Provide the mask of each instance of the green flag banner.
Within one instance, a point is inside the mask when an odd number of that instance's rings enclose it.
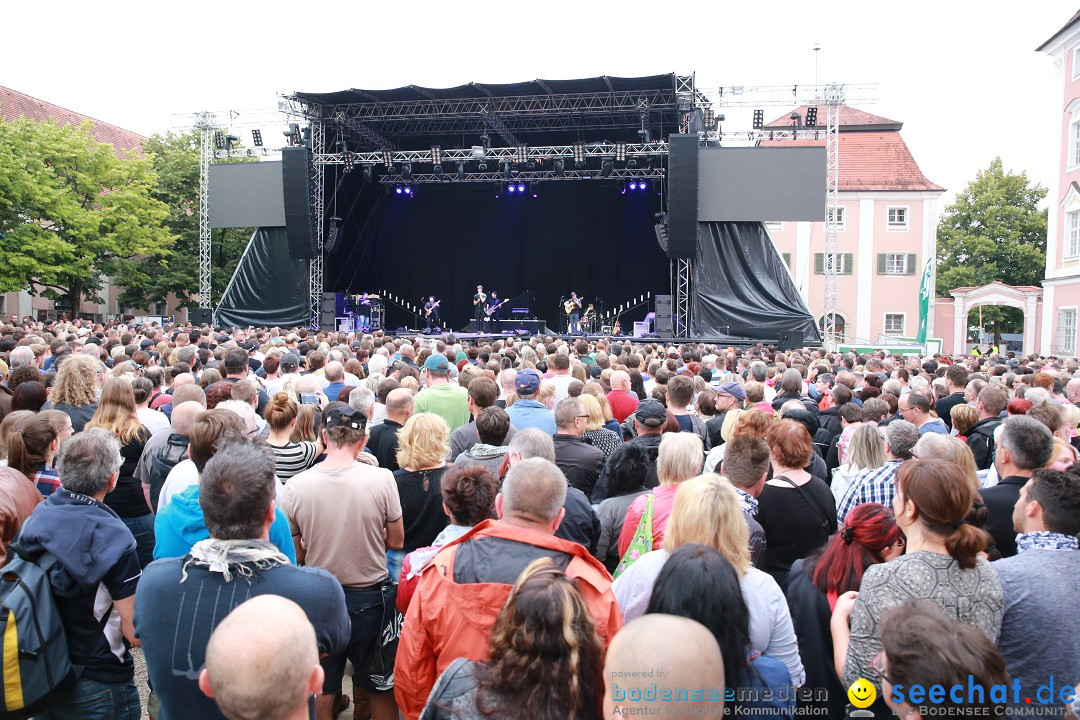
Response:
[[[934,258],[928,258],[925,265],[921,281],[919,308],[919,324],[916,341],[924,344],[926,340],[931,288],[932,273]]]

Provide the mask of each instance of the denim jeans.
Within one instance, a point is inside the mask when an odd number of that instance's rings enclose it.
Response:
[[[46,720],[140,720],[141,714],[140,700],[134,680],[121,683],[104,683],[83,678],[77,682],[72,691],[37,717]]]
[[[388,575],[390,580],[395,583],[399,582],[403,561],[407,553],[403,550],[387,549],[386,555],[387,559]]]
[[[132,518],[125,517],[121,519],[131,532],[137,544],[137,552],[140,566],[143,570],[153,559],[153,553],[155,545],[154,523],[155,519],[154,514],[148,514],[140,517]]]

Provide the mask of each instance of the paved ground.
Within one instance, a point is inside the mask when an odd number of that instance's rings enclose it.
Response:
[[[135,647],[131,649],[135,667],[135,679],[139,692],[143,719],[148,720],[147,707],[147,701],[149,693],[147,673],[143,654],[140,648]],[[346,667],[346,674],[343,680],[343,692],[351,695],[352,689],[351,663]],[[352,707],[338,717],[351,718]]]

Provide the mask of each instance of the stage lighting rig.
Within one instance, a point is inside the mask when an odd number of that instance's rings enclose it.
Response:
[[[815,127],[817,124],[817,119],[818,109],[815,105],[807,108],[806,115],[806,127]]]
[[[605,178],[610,177],[614,170],[614,162],[610,159],[604,159],[601,164],[600,176]]]
[[[753,129],[759,130],[763,129],[764,123],[764,111],[761,109],[757,109],[753,111],[753,123],[752,125]]]
[[[225,135],[223,131],[215,131],[214,137],[215,149],[220,150],[225,149]]]
[[[263,147],[263,139],[261,134],[261,130],[257,129],[252,129],[252,135],[253,143],[255,147]]]

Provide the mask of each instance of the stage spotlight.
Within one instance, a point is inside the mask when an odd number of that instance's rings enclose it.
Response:
[[[444,172],[444,168],[443,168],[442,164],[435,164],[433,167],[433,171],[434,175],[438,176],[442,176]]]
[[[395,186],[394,190],[396,195],[401,195],[405,192],[404,191],[403,187],[399,186]]]
[[[585,166],[585,155],[584,144],[578,143],[573,145],[573,157],[575,165],[575,168],[580,169]]]
[[[524,144],[517,145],[516,162],[520,163],[524,163],[526,161],[528,150],[528,146]]]
[[[432,163],[435,165],[440,165],[442,158],[442,153],[441,146],[436,145],[431,147],[431,153]]]
[[[627,160],[626,167],[629,168],[636,168],[638,165],[637,159],[631,158]]]
[[[457,165],[457,178],[460,182],[465,180],[465,163],[460,161]]]
[[[526,188],[524,184],[520,182],[517,186],[517,191],[520,193],[524,193]]]
[[[507,192],[510,193],[515,193],[517,188],[516,184],[510,183],[507,187]]]
[[[806,126],[812,127],[817,125],[817,118],[818,110],[816,106],[812,106],[807,108],[806,115]]]
[[[624,162],[627,156],[626,143],[620,142],[615,144],[615,160],[619,162]]]
[[[637,190],[638,186],[637,182],[632,180],[629,184],[629,189],[633,191]]]
[[[405,186],[403,191],[406,196],[410,196],[410,198],[413,194],[413,189],[409,186]]]
[[[383,163],[390,169],[393,165],[393,154],[388,148],[383,151]]]
[[[647,188],[647,183],[645,179],[639,181],[638,185],[639,189],[644,190]]]
[[[261,130],[255,128],[252,132],[253,144],[257,147],[263,147],[263,141],[261,133]]]
[[[408,162],[403,162],[401,166],[401,175],[403,180],[410,181],[412,178],[412,164]]]
[[[220,131],[215,131],[214,136],[214,141],[216,149],[220,150],[225,148],[225,136],[224,132]]]
[[[758,130],[763,129],[764,121],[763,123],[764,114],[764,110],[758,109],[753,111],[753,123],[752,128]]]
[[[553,170],[555,177],[563,177],[565,174],[565,160],[560,157],[554,159],[553,164]]]
[[[537,183],[528,183],[528,191],[531,195],[533,199],[538,198],[538,194]]]
[[[602,161],[600,175],[602,177],[609,177],[613,172],[614,168],[614,164],[611,159],[606,159]]]
[[[478,170],[481,172],[486,172],[488,169],[488,165],[486,162],[482,161],[478,164]]]
[[[365,183],[369,183],[373,182],[374,178],[374,170],[372,165],[364,164],[362,168],[362,178]]]

